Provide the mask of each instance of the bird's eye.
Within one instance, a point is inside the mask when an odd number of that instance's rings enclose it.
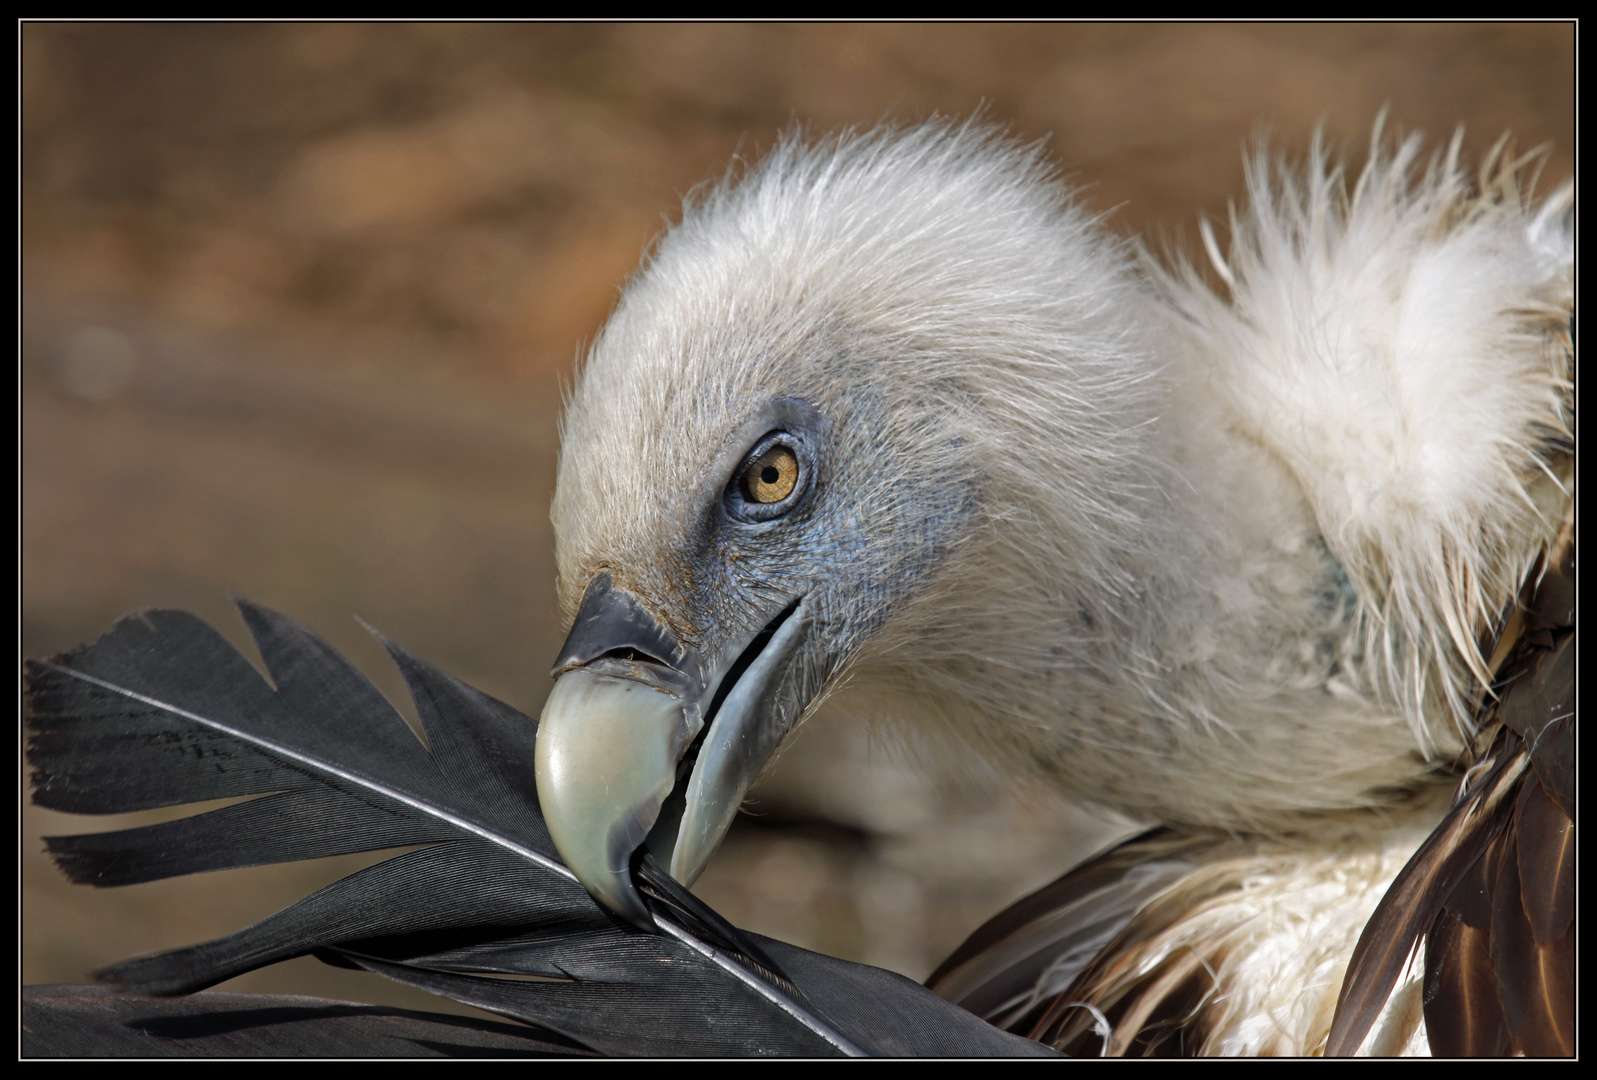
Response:
[[[786,516],[812,496],[818,478],[817,463],[818,451],[804,427],[813,432],[816,425],[815,417],[794,407],[792,402],[783,402],[788,405],[787,413],[773,418],[796,421],[805,426],[796,431],[787,426],[770,430],[749,446],[741,463],[731,468],[722,499],[722,510],[732,521],[750,525],[760,525]]]
[[[780,502],[791,494],[797,483],[799,471],[798,461],[791,447],[779,444],[772,447],[745,467],[740,482],[742,494],[751,504],[770,504]]]

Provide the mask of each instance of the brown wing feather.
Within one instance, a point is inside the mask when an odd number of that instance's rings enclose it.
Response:
[[[1432,1053],[1437,1056],[1462,1057],[1502,1056],[1511,1052],[1512,1042],[1496,988],[1489,933],[1487,929],[1471,925],[1455,911],[1445,910],[1433,924],[1427,943],[1428,964],[1423,989],[1426,1013],[1438,1011],[1456,1019],[1439,1030],[1427,1029]]]
[[[1156,829],[1124,842],[1071,870],[1055,881],[1020,900],[979,927],[925,982],[929,988],[1000,1027],[1022,1033],[1029,1031],[1054,994],[1070,983],[1159,891],[1194,870],[1196,851],[1214,842],[1209,838],[1181,837],[1167,829]]]
[[[1235,886],[1228,877],[1194,874],[1143,907],[1116,938],[1061,992],[1052,996],[1033,1012],[1029,1031],[1016,1024],[1011,1029],[1074,1056],[1189,1056],[1199,1054],[1212,1032],[1207,1009],[1218,989],[1214,972],[1226,960],[1227,946],[1222,940],[1196,940],[1169,951],[1147,971],[1135,970],[1148,959],[1143,947],[1209,900],[1213,889],[1224,891]]]
[[[1519,872],[1523,887],[1523,901],[1537,944],[1544,947],[1562,939],[1570,928],[1574,915],[1574,827],[1572,821],[1547,793],[1543,784],[1527,784],[1518,809],[1517,831],[1526,838],[1518,843]]]
[[[1395,879],[1361,933],[1345,977],[1325,1050],[1327,1056],[1351,1055],[1361,1046],[1411,958],[1418,941],[1438,916],[1443,904],[1487,850],[1506,823],[1498,810],[1511,803],[1529,763],[1524,753],[1500,757],[1453,808]]]
[[[1127,982],[1113,961],[1084,974],[1075,984],[1053,999],[1028,1036],[1072,1056],[1120,1056],[1175,1057],[1199,1055],[1210,1033],[1203,1014],[1218,989],[1211,959],[1195,949],[1175,951],[1151,971]],[[1081,1005],[1089,1000],[1096,1003],[1108,1025],[1107,1041],[1094,1013]],[[1134,955],[1130,949],[1117,955]]]
[[[1573,1054],[1574,832],[1574,529],[1567,524],[1545,559],[1529,579],[1490,654],[1499,664],[1496,685],[1480,711],[1481,744],[1489,747],[1469,774],[1474,778],[1443,822],[1404,868],[1365,928],[1345,978],[1326,1053],[1350,1054],[1359,1048],[1422,936],[1425,944],[1424,1010],[1431,1051],[1440,1056],[1500,1055],[1561,1056]]]

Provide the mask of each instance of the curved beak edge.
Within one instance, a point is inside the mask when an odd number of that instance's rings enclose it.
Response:
[[[599,902],[641,928],[656,927],[630,876],[631,857],[645,841],[676,880],[690,887],[724,837],[749,787],[803,711],[820,680],[805,677],[798,655],[809,636],[801,602],[794,600],[761,630],[729,644],[700,677],[684,674],[677,665],[697,673],[702,657],[665,640],[650,643],[674,649],[671,666],[598,652],[604,642],[583,642],[583,652],[595,657],[561,673],[542,713],[535,751],[537,791],[550,835],[569,869]],[[591,589],[603,604],[637,605],[603,577]],[[712,710],[709,727],[685,766],[684,761]]]
[[[571,871],[598,901],[642,928],[655,929],[653,920],[630,879],[631,854],[644,842],[675,782],[677,763],[701,725],[689,723],[682,699],[644,681],[577,668],[559,677],[541,716],[535,751],[536,786],[551,837]]]

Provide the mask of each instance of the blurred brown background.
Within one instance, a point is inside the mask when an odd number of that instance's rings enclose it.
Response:
[[[148,606],[185,606],[244,640],[227,594],[249,596],[315,627],[401,700],[397,678],[349,614],[356,612],[421,655],[536,716],[558,640],[549,521],[561,388],[639,255],[695,184],[722,173],[732,155],[757,156],[795,119],[817,130],[977,111],[1049,146],[1113,228],[1177,242],[1240,192],[1242,145],[1263,128],[1282,151],[1302,153],[1317,122],[1356,159],[1383,104],[1397,126],[1444,140],[1460,122],[1475,158],[1508,129],[1523,148],[1550,142],[1549,183],[1573,171],[1574,33],[1572,25],[1360,25],[100,25],[79,23],[22,27],[23,414],[22,653],[40,657],[93,638],[124,612]],[[980,921],[1058,873],[1117,827],[969,772],[913,765],[844,722],[822,718],[786,754],[697,890],[740,925],[921,978]],[[270,867],[102,892],[67,885],[39,853],[41,834],[106,828],[106,823],[24,808],[22,836],[24,982],[83,981],[101,963],[232,931],[376,856]],[[437,1007],[433,999],[306,959],[240,978],[237,987]]]

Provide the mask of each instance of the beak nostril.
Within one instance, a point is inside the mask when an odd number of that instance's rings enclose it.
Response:
[[[610,573],[604,572],[597,575],[586,590],[569,635],[550,673],[556,676],[602,659],[627,663],[644,663],[678,673],[679,677],[691,680],[698,676],[697,668],[679,642],[634,595],[614,587]]]

